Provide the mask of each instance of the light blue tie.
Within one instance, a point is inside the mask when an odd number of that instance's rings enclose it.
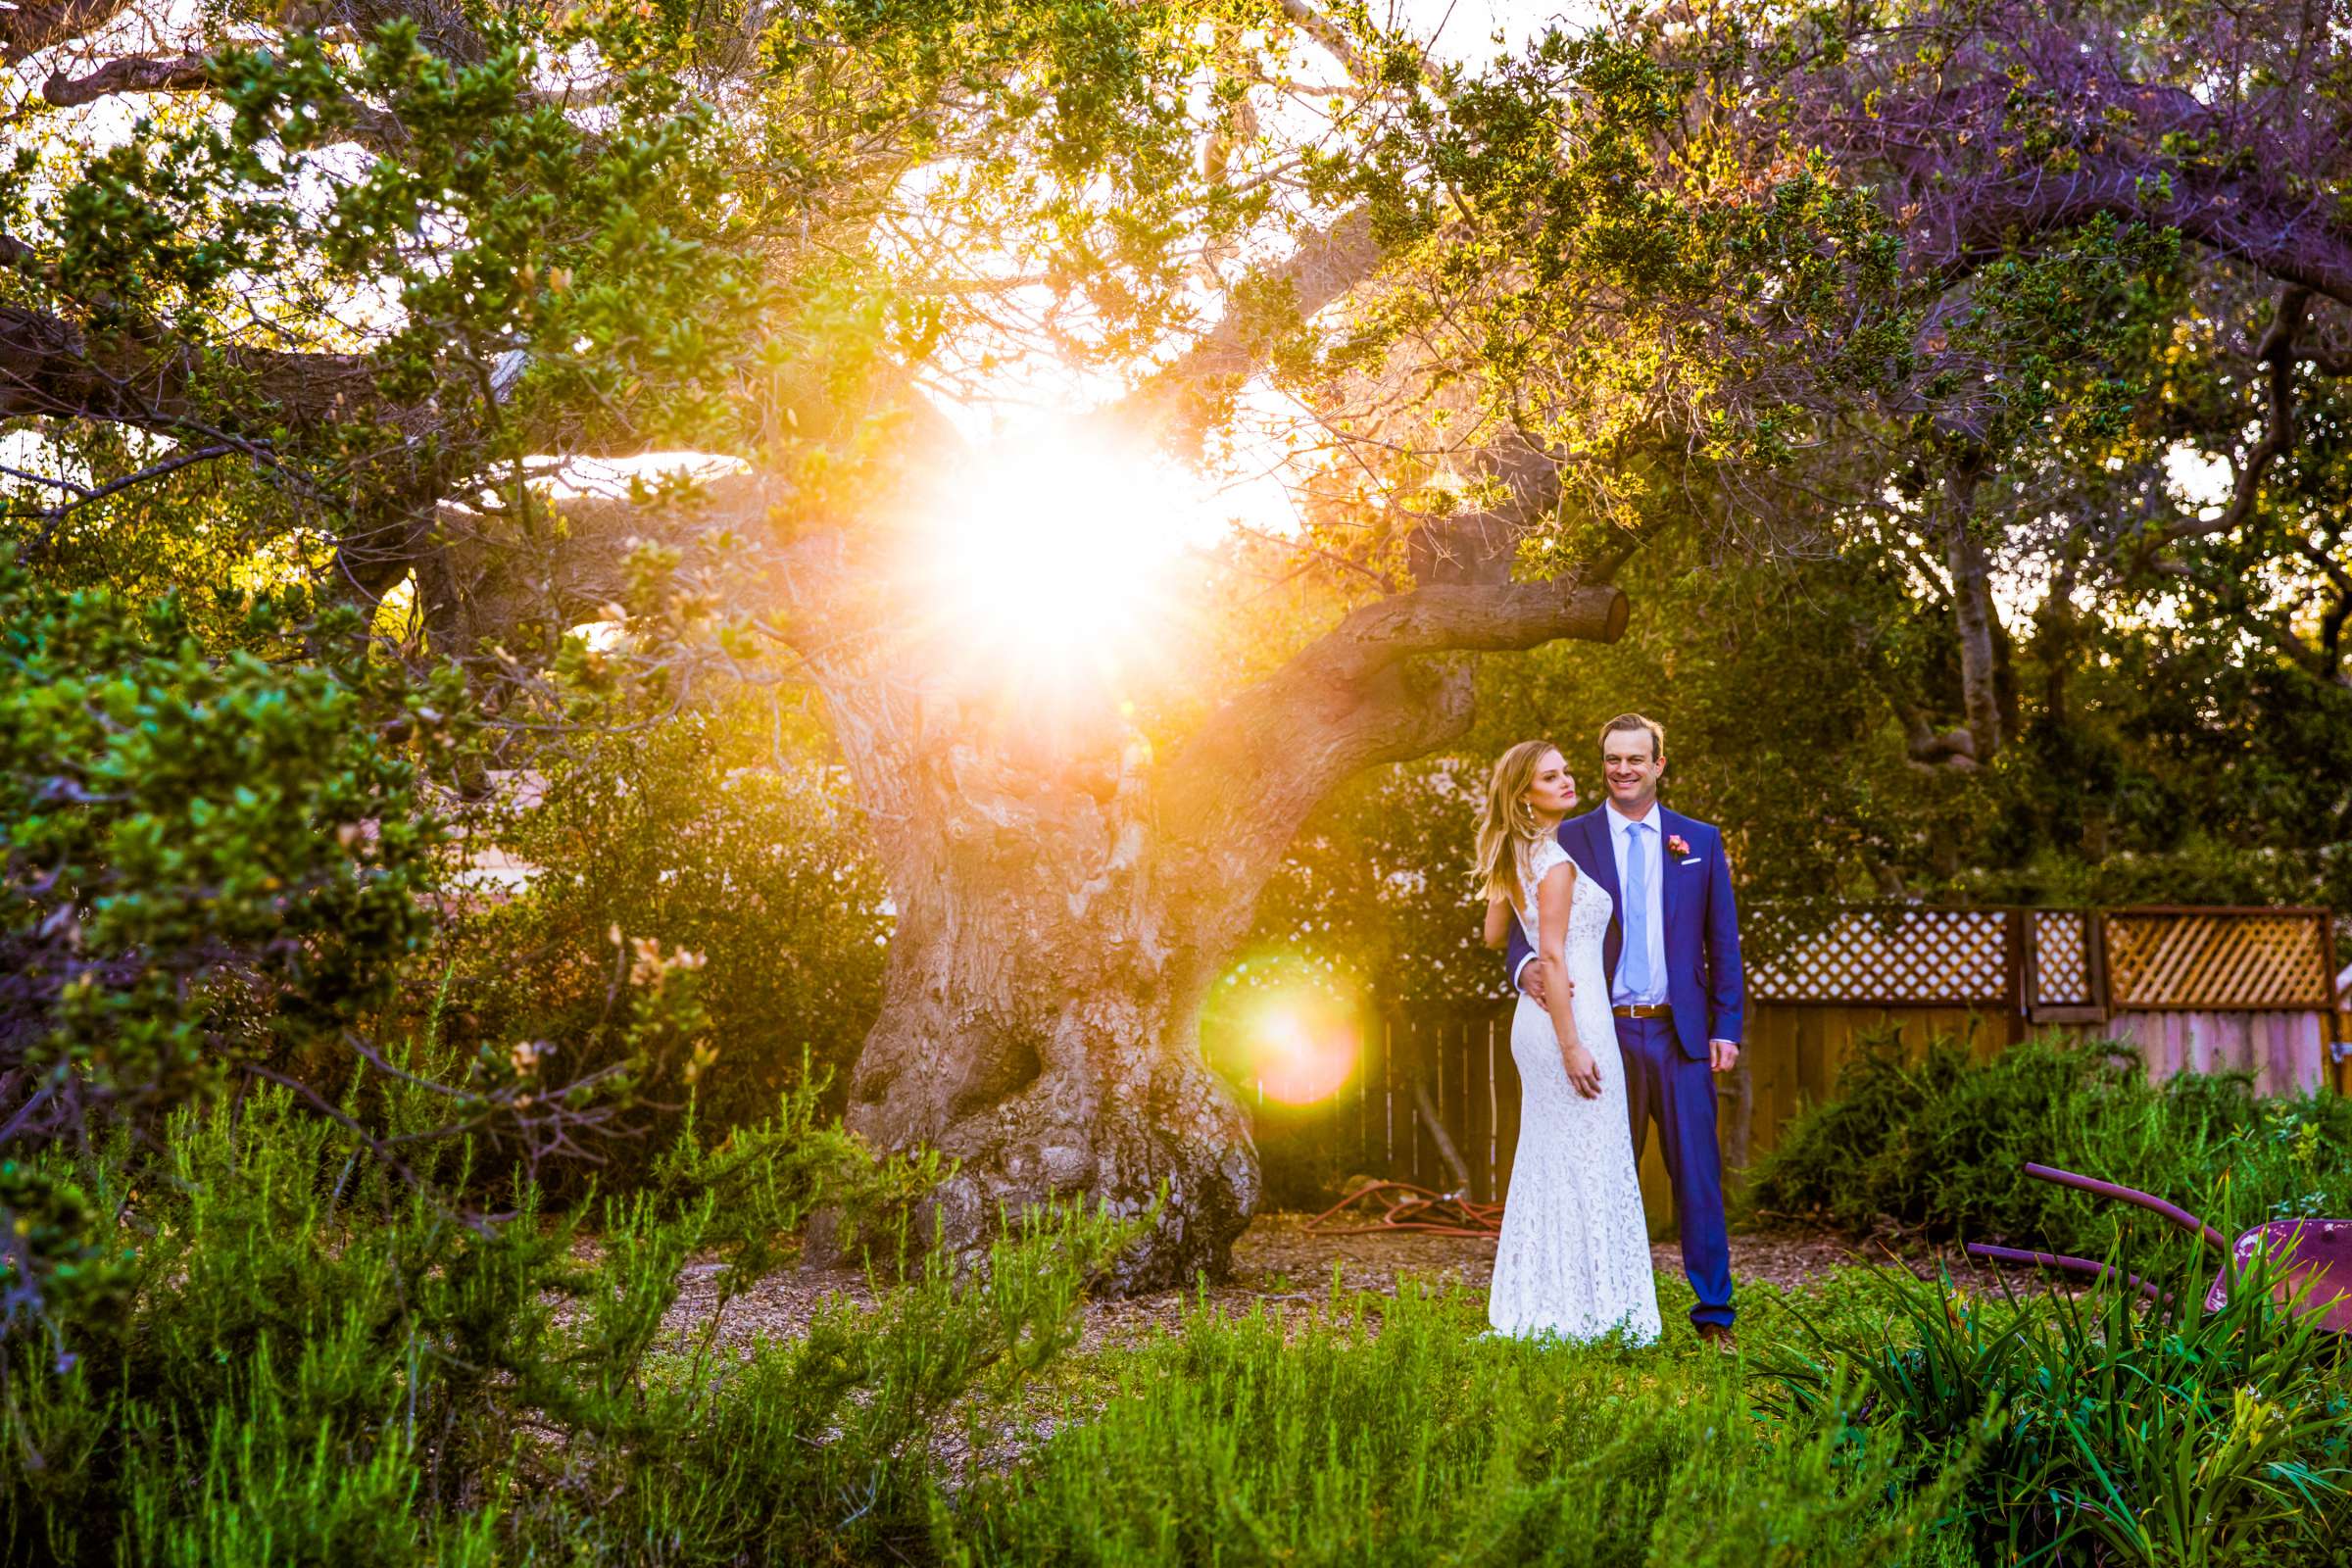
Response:
[[[1647,868],[1642,847],[1649,824],[1643,823],[1629,824],[1626,849],[1625,905],[1622,920],[1625,947],[1620,971],[1627,995],[1635,1004],[1647,1001],[1651,985],[1647,945]]]

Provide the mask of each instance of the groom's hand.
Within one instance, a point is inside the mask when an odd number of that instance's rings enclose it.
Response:
[[[1709,1044],[1710,1064],[1712,1072],[1720,1074],[1732,1070],[1739,1056],[1740,1047],[1734,1042],[1722,1040],[1711,1040]]]
[[[1520,968],[1519,987],[1525,995],[1543,1006],[1548,1006],[1547,987],[1548,965],[1546,959],[1532,959]],[[1574,992],[1574,981],[1563,977],[1561,984],[1566,988],[1563,995],[1572,1000]]]

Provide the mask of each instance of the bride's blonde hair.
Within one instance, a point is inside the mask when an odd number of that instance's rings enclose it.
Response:
[[[1510,747],[1494,764],[1477,831],[1475,860],[1487,897],[1502,896],[1515,907],[1523,907],[1523,872],[1533,846],[1544,831],[1527,797],[1544,758],[1558,749],[1546,740],[1529,740]]]

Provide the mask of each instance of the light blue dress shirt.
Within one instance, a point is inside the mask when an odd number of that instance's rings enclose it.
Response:
[[[1647,961],[1646,983],[1637,995],[1626,983],[1626,953],[1621,951],[1617,971],[1611,978],[1612,1005],[1657,1005],[1665,1004],[1668,996],[1662,910],[1662,884],[1667,862],[1661,812],[1654,800],[1645,815],[1633,820],[1622,816],[1612,801],[1606,805],[1605,811],[1621,898],[1633,898],[1628,875],[1629,839],[1638,822],[1643,829],[1641,857],[1643,883],[1642,918]],[[1627,917],[1629,911],[1621,907],[1617,914],[1629,943],[1635,922]]]

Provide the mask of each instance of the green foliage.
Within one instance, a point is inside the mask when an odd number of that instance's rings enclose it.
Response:
[[[1904,563],[1883,550],[1857,546],[1817,562],[1766,563],[1670,537],[1633,561],[1620,580],[1638,609],[1616,644],[1558,644],[1482,670],[1479,724],[1462,748],[1480,768],[1514,741],[1543,733],[1560,745],[1590,808],[1604,798],[1597,766],[1599,725],[1622,710],[1641,710],[1666,727],[1668,765],[1660,786],[1668,806],[1725,827],[1744,902],[1874,898],[1899,887],[1932,886],[1966,862],[1991,807],[1980,778],[1929,775],[1907,764],[1903,734],[1880,690],[1860,676],[1876,662],[1956,703],[1958,686],[1936,623],[1913,612]]]
[[[425,798],[419,762],[462,744],[468,726],[463,694],[446,675],[413,683],[398,667],[366,659],[347,614],[302,624],[300,607],[256,601],[247,618],[254,635],[287,641],[307,633],[324,659],[272,663],[247,653],[215,660],[190,636],[175,601],[128,606],[102,592],[57,593],[12,571],[0,579],[0,844],[10,869],[0,941],[27,985],[10,992],[0,1029],[36,1072],[113,1100],[174,1094],[185,1079],[221,1072],[230,1016],[258,1008],[270,1053],[279,1056],[348,1024],[385,998],[400,960],[421,946],[440,826]]]
[[[1971,773],[1915,768],[1885,684],[1950,706],[1960,702],[1953,647],[1941,622],[1916,613],[1898,553],[1860,546],[1815,562],[1758,563],[1673,535],[1652,541],[1619,578],[1637,608],[1624,637],[1610,645],[1565,642],[1481,666],[1477,724],[1448,754],[1375,771],[1335,791],[1301,831],[1260,904],[1254,945],[1311,956],[1386,1000],[1470,1003],[1494,996],[1501,964],[1475,944],[1482,906],[1467,870],[1472,796],[1495,757],[1515,741],[1545,735],[1562,748],[1590,808],[1601,800],[1596,732],[1604,719],[1632,708],[1667,726],[1666,803],[1726,828],[1743,904],[1875,900],[1894,893],[2027,904],[2326,903],[2352,909],[2339,889],[2352,868],[2334,819],[2352,725],[2328,721],[2338,703],[2310,683],[2229,673],[2218,648],[2182,632],[2120,634],[2100,644],[2099,668],[2077,676],[2077,721],[2034,728],[1993,765]],[[2195,645],[2164,654],[2168,637]]]
[[[216,658],[196,641],[176,600],[127,605],[103,590],[63,591],[0,567],[0,1057],[14,1157],[0,1201],[23,1230],[0,1242],[0,1283],[10,1323],[50,1297],[92,1291],[115,1299],[114,1270],[86,1254],[103,1215],[54,1169],[20,1157],[40,1138],[105,1136],[109,1126],[205,1100],[244,1076],[348,1072],[350,1050],[427,937],[422,897],[438,884],[441,826],[424,778],[467,750],[470,722],[464,693],[446,671],[418,677],[366,656],[349,612],[310,616],[302,596],[253,600],[240,612],[249,650]]]
[[[918,1544],[927,1532],[936,1473],[930,1449],[954,1407],[979,1387],[1003,1396],[1074,1344],[1084,1285],[1132,1238],[1132,1226],[1071,1211],[1023,1215],[992,1249],[983,1283],[933,1252],[917,1280],[867,1308],[832,1302],[798,1340],[757,1341],[718,1386],[704,1420],[696,1418],[698,1392],[690,1379],[662,1390],[646,1420],[671,1429],[632,1451],[608,1451],[559,1512],[527,1520],[527,1531],[549,1541],[579,1541],[597,1554],[627,1562],[674,1541],[687,1563],[883,1561]],[[617,1490],[618,1506],[601,1504]]]
[[[62,1324],[103,1333],[99,1304],[122,1305],[121,1273],[86,1183],[27,1152],[44,1142],[159,1134],[169,1114],[269,1082],[292,1087],[306,1111],[357,1138],[371,1168],[424,1180],[433,1163],[417,1146],[468,1133],[488,1139],[482,1169],[503,1186],[509,1164],[529,1165],[622,1112],[639,1084],[691,1051],[706,1029],[697,976],[668,954],[638,952],[607,989],[611,1027],[595,1068],[564,1078],[539,1039],[474,1034],[449,1082],[427,1086],[378,1049],[382,1022],[417,970],[449,860],[442,810],[456,798],[446,782],[479,768],[478,729],[464,686],[447,666],[421,672],[371,655],[350,611],[311,612],[304,594],[254,598],[240,610],[245,649],[205,648],[172,599],[128,607],[104,590],[58,590],[11,568],[0,580],[0,1071],[11,1150],[0,1242],[0,1297],[9,1328],[45,1316],[44,1338],[77,1354]]]
[[[440,1204],[428,1183],[462,1182],[466,1153],[444,1141],[415,1182],[357,1161],[336,1128],[274,1088],[172,1118],[159,1159],[122,1138],[85,1155],[40,1154],[53,1191],[72,1180],[93,1195],[102,1251],[129,1273],[128,1302],[61,1301],[61,1331],[80,1353],[59,1364],[31,1338],[11,1337],[0,1416],[0,1561],[34,1563],[493,1562],[551,1555],[573,1561],[814,1561],[878,1559],[928,1530],[931,1433],[977,1387],[1014,1389],[1069,1347],[1085,1285],[1131,1237],[1128,1225],[1072,1211],[1024,1216],[974,1275],[934,1255],[905,1287],[878,1286],[871,1305],[834,1300],[803,1337],[723,1343],[718,1314],[819,1201],[885,1224],[936,1174],[921,1166],[874,1167],[853,1142],[815,1122],[812,1096],[788,1098],[768,1123],[708,1146],[689,1128],[646,1192],[598,1206],[592,1242],[579,1214],[551,1219],[525,1185],[501,1221],[471,1220]],[[675,1317],[682,1266],[710,1258],[719,1291],[706,1322]],[[396,1110],[394,1133],[425,1131],[436,1108],[421,1092]]]
[[[40,535],[64,562],[118,555],[107,535],[119,523],[152,539],[152,510],[192,495],[221,529],[210,548],[279,567],[318,566],[318,538],[412,515],[468,473],[525,505],[518,468],[559,406],[597,405],[602,428],[624,416],[642,436],[677,441],[734,424],[724,382],[761,313],[762,292],[742,241],[755,216],[723,189],[728,154],[711,117],[663,70],[616,71],[589,130],[532,85],[550,55],[606,53],[627,15],[593,7],[552,26],[543,15],[490,10],[424,31],[414,19],[392,16],[344,35],[296,28],[263,46],[222,48],[206,66],[222,114],[156,114],[23,153],[0,180],[10,230],[46,258],[7,274],[12,305],[74,321],[92,360],[133,362],[167,340],[177,357],[162,387],[44,434],[105,480],[163,459],[216,471],[48,519]],[[113,416],[154,437],[124,444]],[[354,139],[388,155],[349,156]]]
[[[1561,745],[1589,807],[1598,804],[1597,725],[1629,708],[1657,717],[1668,730],[1667,804],[1726,827],[1743,903],[1906,898],[2034,905],[2318,905],[2352,912],[2352,855],[2343,782],[2352,772],[2352,712],[2343,688],[2244,658],[2242,633],[2204,617],[2078,628],[2075,643],[2020,644],[2016,676],[2024,730],[1988,766],[1969,771],[1914,767],[1897,698],[1948,711],[1960,705],[1956,645],[1939,616],[1919,614],[1902,550],[1858,544],[1818,560],[1760,561],[1673,534],[1651,540],[1619,576],[1636,612],[1616,644],[1561,643],[1481,666],[1477,724],[1448,754],[1380,769],[1334,792],[1301,832],[1261,903],[1253,943],[1312,955],[1390,998],[1469,1003],[1493,995],[1501,966],[1474,944],[1481,909],[1466,873],[1471,790],[1509,744],[1541,734]],[[2037,706],[2062,689],[2063,713]]]
[[[1977,1299],[1889,1271],[1877,1282],[1898,1315],[1896,1333],[1816,1335],[1811,1352],[1785,1350],[1766,1359],[1767,1407],[1801,1420],[1867,1390],[1871,1442],[1898,1442],[1919,1460],[1903,1484],[1937,1487],[1946,1526],[1969,1541],[1978,1561],[2105,1561],[2170,1565],[2337,1560],[2352,1544],[2343,1528],[2352,1482],[2352,1389],[2332,1336],[2273,1302],[2267,1266],[2259,1262],[2221,1310],[2203,1312],[2204,1273],[2190,1264],[2173,1280],[2173,1306],[2148,1310],[2132,1290],[2111,1287],[2027,1308]],[[1958,1447],[1972,1456],[1955,1496],[1943,1457]]]
[[[1461,1003],[1491,1000],[1501,989],[1500,961],[1477,940],[1485,905],[1470,864],[1475,803],[1485,771],[1471,760],[1451,757],[1377,770],[1333,792],[1302,828],[1260,899],[1252,939],[1258,949],[1289,954],[1326,969],[1337,984],[1378,995],[1384,1003]]]
[[[2287,1100],[2256,1097],[2244,1076],[2181,1075],[2150,1087],[2135,1056],[2103,1044],[2077,1044],[2055,1036],[2030,1039],[1978,1062],[1950,1040],[1936,1037],[1916,1054],[1892,1032],[1867,1039],[1841,1070],[1836,1098],[1804,1111],[1751,1170],[1747,1199],[1756,1208],[1788,1214],[1819,1214],[1857,1229],[1883,1217],[1935,1236],[1958,1234],[2098,1257],[2130,1231],[2149,1255],[2174,1255],[2187,1245],[2139,1210],[2107,1204],[2023,1175],[2028,1159],[2155,1192],[2226,1230],[2277,1217],[2352,1212],[2352,1102],[2325,1094]]]
[[[38,1157],[88,1195],[103,1253],[128,1273],[128,1310],[82,1300],[63,1327],[81,1351],[64,1364],[27,1337],[11,1339],[0,1441],[30,1461],[0,1468],[0,1533],[9,1562],[1172,1562],[1549,1561],[1601,1564],[1957,1564],[2099,1542],[2125,1562],[2325,1560],[2347,1469],[2352,1392],[2325,1339],[2271,1307],[2259,1277],[2223,1312],[2140,1312],[2131,1293],[2018,1302],[1967,1300],[1878,1270],[1845,1271],[1799,1298],[1754,1290],[1741,1327],[1761,1375],[1697,1348],[1541,1346],[1484,1336],[1479,1297],[1406,1284],[1393,1298],[1338,1290],[1297,1317],[1195,1307],[1179,1332],[1109,1355],[1060,1402],[1039,1381],[1075,1347],[1086,1285],[1133,1236],[1133,1223],[1068,1212],[1020,1216],[977,1274],[932,1250],[902,1285],[872,1280],[867,1300],[834,1299],[785,1339],[730,1336],[720,1314],[817,1204],[841,1200],[894,1249],[931,1170],[874,1166],[797,1094],[765,1124],[710,1144],[690,1122],[638,1194],[552,1219],[526,1186],[499,1223],[466,1222],[431,1195],[466,1178],[463,1146],[430,1142],[415,1181],[357,1158],[349,1137],[273,1088],[174,1117],[159,1159],[122,1137],[86,1154]],[[375,1111],[393,1136],[429,1127],[435,1098],[419,1087],[389,1091]],[[707,1316],[678,1312],[681,1271],[716,1281]],[[935,1453],[961,1427],[969,1458],[950,1468]]]
[[[980,1478],[941,1511],[942,1552],[951,1563],[1484,1562],[1779,1564],[1909,1561],[1942,1494],[1888,1509],[1880,1500],[1894,1465],[1868,1448],[1844,1412],[1761,1428],[1749,1417],[1737,1375],[1714,1357],[1482,1339],[1477,1298],[1405,1285],[1394,1298],[1334,1293],[1306,1323],[1196,1308],[1178,1336],[1141,1350],[1121,1368],[1117,1396],[1093,1419],[1065,1422],[1012,1472]]]
[[[1028,1220],[975,1281],[934,1256],[870,1309],[837,1302],[805,1337],[747,1348],[668,1326],[681,1263],[715,1250],[723,1308],[822,1200],[899,1259],[929,1166],[873,1168],[812,1118],[874,1002],[880,900],[830,760],[797,732],[783,766],[693,681],[714,594],[761,545],[880,515],[908,381],[939,387],[1044,345],[1084,370],[1165,350],[1202,281],[1346,204],[1365,203],[1388,266],[1340,333],[1309,333],[1278,270],[1241,284],[1243,334],[1376,469],[1332,553],[1392,584],[1430,575],[1404,532],[1502,488],[1438,463],[1510,430],[1565,466],[1519,564],[1582,568],[1634,548],[1635,635],[1491,673],[1471,758],[1385,774],[1327,808],[1261,911],[1263,941],[1332,981],[1433,1002],[1492,994],[1460,853],[1488,741],[1548,728],[1577,760],[1602,713],[1640,706],[1674,732],[1670,800],[1730,826],[1748,891],[2321,897],[2352,908],[2342,593],[2324,584],[2347,490],[2340,394],[2309,388],[2302,447],[2232,534],[2154,570],[2146,538],[2179,511],[2143,481],[2180,444],[2235,459],[2251,421],[2233,278],[2189,272],[2175,235],[2110,220],[1969,247],[1965,300],[1910,259],[1888,170],[1835,166],[1806,127],[1878,119],[1788,74],[1865,55],[1892,93],[1946,65],[1977,8],[1647,14],[1460,69],[1341,8],[1357,82],[1294,142],[1288,62],[1239,38],[1291,21],[1273,4],[819,0],[776,15],[661,3],[569,10],[438,7],[429,25],[205,11],[207,106],[68,121],[32,104],[0,189],[19,389],[47,476],[10,483],[38,578],[0,579],[0,1116],[50,1143],[0,1164],[6,1552],[21,1560],[791,1560],[959,1555],[1867,1560],[1914,1551],[1965,1483],[1984,1541],[2060,1477],[2112,1552],[2184,1556],[2279,1544],[2283,1500],[2332,1486],[2305,1341],[2104,1315],[1886,1353],[1874,1328],[1843,1355],[1887,1411],[1919,1363],[1967,1364],[1901,1423],[1869,1420],[1831,1365],[1761,1425],[1715,1363],[1472,1343],[1466,1302],[1410,1296],[1305,1334],[1197,1317],[1103,1415],[947,1501],[928,1449],[956,1402],[1032,1378],[1068,1346],[1081,1283],[1120,1238],[1101,1219]],[[2015,1174],[2030,1154],[2150,1185],[2226,1220],[2341,1205],[2351,1136],[2339,1108],[2195,1079],[2152,1091],[2095,1054],[2034,1045],[1980,1069],[1946,1048],[1868,1061],[1762,1173],[1780,1203],[2105,1250],[2118,1221]],[[543,878],[417,964],[444,847],[426,774],[478,785],[471,711],[446,674],[412,678],[283,591],[302,576],[425,608],[434,652],[482,657],[509,746],[548,793],[507,838]],[[695,562],[674,542],[564,552],[594,529],[536,488],[549,456],[695,445],[752,462],[769,507]],[[1975,538],[2058,578],[2034,635],[1995,638],[2007,745],[1970,770],[1911,766],[1926,717],[1962,705],[1947,543]],[[2027,59],[1992,41],[1994,116],[1952,143],[2069,174],[2084,153]],[[555,756],[531,746],[599,718],[596,659],[563,628],[619,593],[651,707]],[[622,1188],[548,1221],[538,1158],[590,1145]],[[2208,72],[2166,28],[2127,27],[2152,103]],[[416,1058],[376,1049],[402,983],[432,996]],[[1348,379],[1421,428],[1358,430],[1321,395]],[[2168,139],[2164,179],[2247,155],[2221,137]],[[740,612],[713,639],[740,674],[778,629]],[[1962,516],[1932,505],[1959,466],[1989,473]],[[2063,1382],[2067,1358],[2171,1401]],[[593,103],[540,90],[578,60]],[[1229,385],[1171,417],[1221,423]]]
[[[2075,678],[2079,715],[2069,724],[2038,723],[2027,736],[2014,771],[2003,771],[1996,828],[1981,865],[1962,881],[1968,895],[1987,901],[2067,904],[2318,905],[2352,913],[2352,829],[2341,782],[2352,775],[2352,690],[2273,661],[2245,657],[2243,619],[2217,607],[2171,623],[2102,628],[2080,655],[2087,664]],[[2267,571],[2241,561],[2241,571]]]
[[[706,1122],[722,1128],[758,1115],[807,1076],[842,1083],[877,1008],[888,923],[880,876],[840,768],[803,723],[779,734],[763,703],[756,712],[735,706],[629,726],[587,728],[550,756],[531,795],[484,829],[535,870],[523,889],[454,923],[442,940],[452,974],[448,1018],[464,1039],[547,1041],[546,1072],[574,1077],[611,1067],[627,1054],[612,1012],[612,982],[628,958],[612,938],[692,956],[701,1012],[692,1046],[644,1063],[633,1080],[642,1099],[674,1105],[693,1094]],[[599,1152],[636,1166],[644,1154],[610,1145]],[[654,1120],[656,1146],[668,1124]]]

